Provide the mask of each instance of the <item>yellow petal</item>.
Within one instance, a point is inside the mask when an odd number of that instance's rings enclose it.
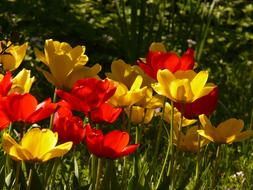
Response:
[[[73,70],[74,66],[74,62],[66,55],[56,55],[49,57],[49,67],[52,74],[58,83],[63,84],[67,77],[69,73]]]
[[[253,130],[246,130],[246,131],[239,133],[241,134],[236,135],[235,139],[234,140],[235,142],[244,140],[252,136],[253,134]]]
[[[170,84],[169,89],[170,87],[170,93],[173,101],[180,102],[190,102],[193,98],[193,94],[191,90],[190,83],[188,79],[182,79],[178,80],[173,80]]]
[[[202,71],[198,73],[191,82],[191,88],[193,93],[195,97],[199,97],[199,95],[201,91],[204,87],[207,81],[208,77],[208,72],[206,71]]]
[[[67,142],[63,144],[61,144],[55,147],[48,152],[41,156],[40,159],[43,162],[49,161],[48,160],[56,157],[60,157],[64,155],[72,148],[73,142]]]
[[[140,88],[142,84],[143,78],[139,75],[138,75],[135,80],[131,87],[130,91],[134,91],[135,90],[140,89]]]
[[[72,60],[77,60],[84,52],[83,51],[83,47],[79,45],[80,46],[77,46],[70,50],[70,53]]]
[[[53,75],[48,72],[40,68],[37,68],[37,70],[41,71],[45,77],[48,81],[49,82],[53,84],[59,88],[62,88],[62,85],[56,81],[57,80],[53,77],[55,76],[51,76]]]
[[[21,145],[22,147],[30,152],[34,159],[39,158],[49,151],[54,148],[58,140],[58,138],[57,133],[53,133],[51,130],[47,129],[42,129],[42,130],[38,128],[33,128],[25,134],[21,141]]]
[[[48,65],[48,62],[47,62],[44,54],[36,48],[34,48],[34,52],[37,58],[42,62],[47,65]]]
[[[32,156],[28,151],[23,148],[18,144],[16,142],[9,134],[5,133],[4,132],[2,146],[4,151],[8,154],[15,160],[31,160],[32,158]]]
[[[239,134],[240,132],[243,128],[244,124],[242,120],[234,119],[236,118],[232,118],[230,119],[229,119],[219,124],[217,128],[216,127],[217,133],[221,136],[225,138]]]
[[[152,51],[157,51],[166,52],[166,49],[163,43],[155,42],[154,42],[150,45],[149,50]]]
[[[211,132],[210,134],[210,131],[202,130],[197,130],[198,134],[204,137],[213,142],[216,142],[214,138],[214,136]]]
[[[102,65],[96,64],[95,65],[90,68],[91,67],[82,66],[78,66],[74,67],[73,71],[68,75],[65,82],[64,83],[64,87],[68,89],[71,89],[74,83],[78,80],[83,78],[87,78],[92,77],[97,78],[97,74],[101,71],[102,67],[100,66]]]

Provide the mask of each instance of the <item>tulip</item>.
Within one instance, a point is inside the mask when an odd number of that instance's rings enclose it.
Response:
[[[85,130],[83,126],[83,122],[81,118],[77,116],[73,116],[72,111],[67,107],[60,107],[56,112],[54,116],[53,127],[53,131],[58,133],[59,139],[59,141],[64,143],[65,142],[72,141],[74,145],[76,145],[82,142],[84,138],[85,134]]]
[[[208,118],[207,118],[204,114],[199,116],[199,119],[203,128],[204,129],[198,130],[199,134],[213,142],[223,144],[230,144],[234,142],[241,141],[246,139],[253,135],[253,130],[247,130],[243,132],[241,132],[243,128],[244,124],[244,122],[243,121],[239,119],[231,118],[223,122],[222,122],[216,127],[213,126]]]
[[[9,155],[11,156],[11,158],[17,161],[26,161],[41,162],[45,162],[51,159],[56,157],[60,157],[64,155],[70,150],[72,146],[72,142],[67,142],[63,144],[56,146],[58,140],[58,136],[57,133],[53,133],[50,129],[45,129],[33,128],[25,134],[21,140],[20,144],[17,143],[9,134],[5,133],[4,132],[2,146],[4,151]]]
[[[193,69],[194,65],[194,50],[190,48],[189,48],[181,58],[179,58],[177,54],[173,52],[166,52],[164,47],[160,44],[156,43],[152,44],[151,43],[150,49],[146,57],[146,61],[141,60],[140,58],[137,62],[141,69],[142,68],[144,72],[152,78],[156,80],[157,80],[157,74],[158,70],[168,69],[169,70],[173,73],[179,70],[189,70]]]
[[[140,87],[149,86],[150,86],[151,83],[154,82],[150,77],[146,76],[146,75],[139,67],[135,65],[133,66],[126,63],[122,60],[121,59],[119,60],[113,61],[111,65],[111,73],[106,73],[106,75],[109,79],[122,83],[129,89],[130,89],[135,80],[138,75],[141,75],[143,81],[142,82],[142,86]]]
[[[88,124],[86,127],[86,142],[88,150],[93,154],[98,157],[108,158],[115,159],[128,155],[134,152],[139,146],[139,144],[136,144],[128,145],[129,141],[129,135],[127,132],[123,132],[118,130],[114,130],[104,135],[103,134],[101,130],[94,129]]]
[[[101,70],[101,66],[98,63],[91,68],[84,66],[88,62],[88,57],[84,54],[85,50],[85,46],[77,46],[73,48],[67,43],[65,42],[54,41],[50,39],[45,41],[44,54],[37,49],[35,49],[35,53],[37,58],[41,61],[49,68],[50,72],[42,69],[38,69],[43,73],[47,80],[53,84],[57,87],[63,89],[71,89],[73,85],[78,79],[92,77],[96,77],[98,72]]]
[[[185,134],[182,132],[179,133],[178,128],[179,127],[175,125],[174,129],[175,133],[173,138],[173,142],[180,150],[192,152],[196,152],[201,148],[208,144],[210,142],[208,139],[204,138],[200,138],[200,141],[199,139],[197,129],[198,131],[198,126],[194,126],[188,129],[187,130],[186,134]],[[178,141],[179,135],[180,133],[180,139],[178,143]]]
[[[16,45],[14,45],[10,42],[1,41],[0,44],[0,61],[5,71],[12,71],[18,68],[20,65],[26,54],[26,51],[28,47],[28,43],[25,43],[20,46]],[[6,49],[4,48],[7,47]],[[2,52],[3,51],[5,52]]]
[[[214,87],[210,93],[198,99],[197,99],[191,103],[179,103],[175,102],[175,107],[188,119],[193,119],[197,117],[202,114],[209,115],[211,115],[216,108],[218,101],[218,86]]]
[[[136,103],[145,97],[146,92],[148,88],[147,87],[147,86],[141,88],[143,79],[140,75],[138,75],[132,85],[130,89],[122,83],[118,82],[113,82],[116,84],[117,88],[117,89],[114,95],[110,98],[108,102],[112,104],[113,106],[118,107],[129,107]]]
[[[116,108],[112,106],[112,105],[108,103],[104,103],[97,108],[92,111],[91,112],[91,118],[89,118],[93,121],[91,122],[98,123],[104,122],[109,123],[114,123],[120,114],[122,110],[122,108]]]
[[[6,72],[6,74],[4,75],[0,75],[0,81],[1,79],[0,86],[0,99],[8,94],[10,89],[11,89],[12,83],[12,79],[11,72]]]
[[[93,78],[90,78],[86,79],[81,79],[76,82],[69,93],[62,90],[57,90],[56,92],[58,96],[62,99],[66,101],[70,104],[72,109],[77,111],[81,111],[85,114],[88,115],[88,113],[95,109],[99,107],[104,103],[115,93],[116,87],[113,83],[106,79],[105,80],[101,80]]]
[[[7,127],[10,123],[11,122],[17,122],[34,123],[50,116],[54,111],[56,107],[56,105],[52,103],[51,104],[51,99],[48,99],[44,101],[39,104],[38,103],[35,97],[28,93],[24,94],[17,94],[15,93],[8,96],[1,100],[0,105],[0,128],[1,130]]]
[[[207,95],[211,93],[216,86],[212,84],[208,83],[206,83],[208,78],[208,72],[206,71],[202,71],[198,73],[195,73],[195,72],[191,70],[185,71],[178,71],[174,74],[169,71],[170,70],[164,69],[166,70],[159,70],[157,74],[157,77],[158,83],[152,85],[153,89],[159,94],[165,96],[174,102],[177,102],[185,104],[186,103],[191,103],[198,99]]]
[[[13,82],[10,93],[15,92],[22,94],[25,93],[29,93],[31,87],[35,80],[35,77],[31,77],[31,71],[29,70],[23,69],[14,77],[12,82]]]
[[[167,122],[170,123],[171,121],[171,105],[167,102],[166,101],[164,113],[162,113],[158,113],[158,115],[162,116],[162,114],[163,114],[163,119]],[[177,123],[174,125],[179,125],[181,122],[181,114],[178,110],[178,109],[174,107],[174,118],[173,116],[174,123]],[[193,124],[197,122],[197,120],[195,119],[188,119],[184,117],[183,116],[182,127],[185,127]]]

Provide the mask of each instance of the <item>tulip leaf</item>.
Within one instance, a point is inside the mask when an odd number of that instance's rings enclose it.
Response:
[[[5,178],[5,182],[7,187],[10,187],[12,180],[11,179],[13,171],[12,169],[9,173],[9,175],[8,173],[6,177]]]
[[[4,181],[5,177],[4,179],[5,173],[5,167],[3,164],[0,170],[0,189],[3,189],[4,183]]]

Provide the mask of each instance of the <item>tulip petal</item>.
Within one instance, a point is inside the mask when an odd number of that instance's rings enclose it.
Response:
[[[34,52],[36,57],[42,62],[47,65],[49,64],[47,62],[45,56],[41,51],[36,48],[34,48]]]
[[[117,157],[116,158],[128,155],[134,152],[135,150],[136,152],[136,149],[141,145],[137,144],[134,144],[130,145],[126,147],[118,154],[117,153]]]
[[[200,71],[194,78],[191,82],[191,88],[193,93],[195,97],[199,97],[199,95],[201,91],[204,87],[207,81],[208,77],[208,72],[206,71]]]
[[[232,118],[230,119],[225,121],[219,124],[216,129],[218,134],[220,134],[225,138],[227,138],[231,136],[239,134],[242,129],[243,129],[244,123],[242,120],[234,119],[236,118]]]
[[[40,157],[41,161],[44,162],[48,161],[48,160],[56,157],[60,157],[66,154],[72,147],[73,143],[71,142],[67,142],[63,144],[61,144],[55,147],[48,152],[43,155],[44,156]]]
[[[53,133],[52,131],[47,129],[34,128],[29,131],[29,132],[25,134],[21,141],[21,145],[24,149],[29,150],[29,151],[33,157],[33,159],[37,159],[41,160],[42,156],[49,151],[54,148],[57,142],[58,138],[58,137],[57,133]]]
[[[32,157],[32,155],[25,149],[18,144],[16,142],[9,134],[5,133],[4,132],[2,146],[4,151],[8,154],[15,160],[30,160]]]

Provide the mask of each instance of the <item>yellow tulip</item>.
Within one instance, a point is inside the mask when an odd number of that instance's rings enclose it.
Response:
[[[26,51],[28,47],[28,43],[25,43],[20,46],[16,45],[14,45],[10,42],[1,41],[0,44],[0,53],[1,51],[0,58],[0,62],[3,66],[3,69],[7,71],[12,71],[18,68],[20,65],[26,54]],[[6,49],[4,48],[7,47]],[[5,52],[2,52],[3,51]]]
[[[149,86],[154,80],[149,77],[144,73],[140,67],[136,65],[132,66],[126,63],[122,60],[121,59],[119,60],[113,61],[111,65],[111,73],[106,73],[106,75],[109,79],[122,83],[128,88],[130,89],[133,83],[138,75],[141,75],[143,80],[142,84],[142,88],[144,86]]]
[[[117,87],[115,94],[109,99],[109,103],[116,107],[129,107],[133,105],[138,102],[145,97],[146,92],[148,88],[146,86],[142,88],[141,87],[143,79],[140,75],[138,75],[132,85],[130,89],[125,85],[123,83],[114,81]]]
[[[166,101],[164,113],[161,113],[157,114],[161,116],[163,114],[164,114],[164,118],[163,118],[166,122],[170,123],[171,119],[171,105],[167,102]],[[179,125],[181,121],[180,122],[181,118],[181,114],[174,106],[174,124],[175,122],[178,126]],[[188,126],[193,124],[197,122],[197,120],[193,119],[186,119],[184,116],[183,118],[182,127]]]
[[[67,153],[71,148],[73,143],[71,142],[67,142],[63,144],[56,146],[58,139],[58,134],[54,133],[50,130],[49,129],[45,129],[33,128],[25,134],[21,141],[19,145],[9,134],[5,133],[4,132],[2,146],[4,151],[11,156],[14,160],[21,161],[45,162],[51,159],[56,157],[60,157]]]
[[[221,123],[216,127],[218,128],[213,127],[213,126],[210,121],[206,116],[202,114],[202,115],[199,116],[199,119],[203,128],[202,130],[198,130],[198,133],[202,136],[210,140],[210,141],[222,144],[231,144],[231,143],[244,140],[249,137],[253,135],[253,130],[247,130],[243,132],[241,132],[243,128],[244,124],[244,122],[243,121],[239,119],[231,118]]]
[[[166,69],[164,70],[159,70],[157,74],[157,78],[158,82],[152,85],[153,89],[159,94],[165,96],[171,100],[175,102],[188,103],[190,103],[194,101],[199,98],[209,94],[216,86],[212,84],[206,83],[208,78],[208,72],[206,71],[202,71],[198,73],[196,73],[192,70],[182,71],[178,71],[173,74],[173,73]]]
[[[15,92],[17,92],[21,94],[29,92],[31,87],[35,80],[35,77],[31,77],[31,71],[29,70],[23,69],[13,78],[12,82],[12,86],[10,92],[10,93]]]
[[[145,92],[144,96],[140,101],[136,102],[133,106],[125,108],[124,110],[129,118],[130,118],[131,122],[135,124],[143,123],[146,124],[150,122],[154,114],[155,109],[163,106],[163,97],[157,94],[153,96],[153,91],[151,88],[147,88],[147,89]]]
[[[173,143],[180,149],[184,151],[195,152],[196,152],[201,148],[206,145],[210,142],[208,139],[202,138],[200,136],[200,143],[198,146],[198,134],[197,129],[198,131],[198,126],[194,126],[188,129],[187,130],[186,134],[185,134],[182,132],[179,133],[178,126],[179,125],[174,125],[174,132]],[[179,135],[180,133],[180,139],[178,143],[178,141]]]
[[[51,39],[45,41],[44,54],[36,48],[35,53],[37,58],[41,61],[49,68],[50,72],[42,69],[39,69],[44,75],[49,82],[53,84],[57,87],[69,90],[78,79],[92,77],[97,77],[97,73],[101,70],[101,66],[98,64],[96,64],[91,68],[83,65],[87,64],[88,58],[85,54],[85,46],[77,46],[73,48],[67,43],[65,42],[54,41]]]

